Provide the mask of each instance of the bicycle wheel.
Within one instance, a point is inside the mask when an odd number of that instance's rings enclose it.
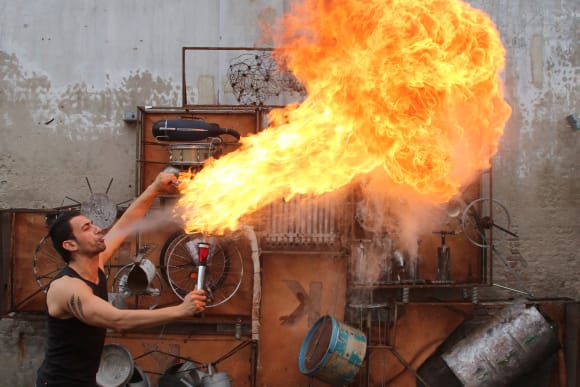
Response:
[[[480,198],[471,202],[464,210],[462,216],[462,226],[463,232],[466,237],[473,245],[484,248],[492,247],[491,236],[491,230],[494,229],[516,236],[518,236],[510,231],[511,223],[511,217],[506,207],[500,202],[494,199],[484,198]]]
[[[201,234],[191,234],[177,233],[168,239],[162,250],[160,258],[161,269],[164,277],[177,297],[183,300],[186,294],[195,289],[198,275],[198,256],[197,243],[204,242],[211,244],[206,264],[205,281],[204,288],[207,298],[206,307],[214,307],[222,304],[229,300],[239,289],[243,276],[243,261],[241,253],[232,241],[224,237],[205,236]]]
[[[48,288],[48,286],[53,279],[64,267],[66,265],[63,259],[53,246],[49,235],[46,235],[40,240],[35,249],[33,257],[33,273],[36,281],[42,291],[46,293]],[[107,279],[109,277],[110,271],[110,260],[105,267],[104,271]]]
[[[48,288],[48,286],[56,274],[65,267],[65,262],[58,252],[53,247],[50,237],[47,235],[40,240],[35,249],[33,257],[33,271],[35,279],[41,290],[46,293]]]

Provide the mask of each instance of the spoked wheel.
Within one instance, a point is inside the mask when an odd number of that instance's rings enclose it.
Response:
[[[58,252],[53,247],[50,237],[47,235],[40,240],[36,247],[33,258],[33,271],[35,279],[42,291],[46,293],[50,282],[65,266],[65,262]]]
[[[159,301],[162,293],[162,278],[156,271],[151,282],[145,286],[132,286],[130,282],[130,276],[138,263],[132,263],[122,267],[114,276],[111,288],[111,294],[109,294],[109,299],[113,305],[120,309],[153,309],[159,305]]]
[[[209,243],[210,247],[206,265],[205,280],[205,289],[207,298],[206,307],[214,307],[222,304],[229,300],[238,290],[241,284],[243,276],[243,260],[240,252],[233,242],[224,237],[205,236],[201,234],[190,234],[178,233],[169,238],[162,249],[160,260],[162,271],[173,292],[181,299],[196,287],[198,274],[198,243],[203,242]]]
[[[511,217],[506,207],[501,203],[495,199],[483,198],[472,201],[464,210],[462,216],[462,226],[464,234],[469,241],[476,246],[486,248],[491,247],[492,243],[491,238],[491,229],[507,233],[517,238],[517,235],[510,230],[511,224]]]
[[[33,257],[33,271],[35,279],[41,290],[46,293],[49,285],[52,280],[64,267],[65,263],[63,259],[53,246],[49,235],[46,235],[40,240],[35,249]],[[110,263],[108,263],[105,268],[105,275],[108,277],[110,273]]]

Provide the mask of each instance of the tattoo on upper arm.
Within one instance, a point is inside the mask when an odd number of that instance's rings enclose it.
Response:
[[[70,299],[68,303],[68,308],[69,310],[77,319],[84,320],[84,315],[82,307],[82,305],[79,295],[78,297],[77,295],[75,300],[75,295],[73,294]]]

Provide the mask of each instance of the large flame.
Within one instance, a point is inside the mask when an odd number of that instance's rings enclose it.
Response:
[[[323,194],[345,186],[356,177],[382,167],[393,183],[411,188],[434,203],[446,202],[481,169],[488,168],[511,110],[503,98],[500,77],[504,64],[504,51],[499,34],[486,14],[458,0],[347,0],[341,1],[305,0],[282,18],[274,52],[305,85],[307,96],[303,103],[272,111],[270,126],[259,134],[243,138],[241,148],[208,165],[190,180],[185,179],[178,205],[188,231],[218,232],[238,228],[242,217],[275,200],[301,194]]]

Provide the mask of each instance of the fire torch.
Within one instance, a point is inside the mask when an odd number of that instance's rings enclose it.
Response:
[[[197,285],[197,289],[204,289],[205,276],[206,264],[209,253],[209,249],[210,245],[202,242],[197,244],[198,250],[198,270]]]

